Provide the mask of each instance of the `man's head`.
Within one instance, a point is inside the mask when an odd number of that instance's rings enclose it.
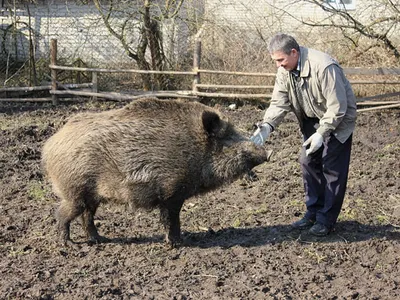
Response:
[[[286,71],[291,71],[297,68],[297,65],[300,54],[300,48],[296,40],[291,36],[284,34],[281,33],[274,35],[271,39],[269,43],[268,49],[272,59],[276,62],[277,67],[283,67]]]

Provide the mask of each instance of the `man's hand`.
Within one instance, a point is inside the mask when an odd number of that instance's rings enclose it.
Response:
[[[261,125],[257,125],[258,128],[257,129],[254,133],[252,137],[250,138],[253,143],[259,146],[263,145],[270,134],[272,130],[272,127],[267,123],[265,123]]]
[[[321,134],[317,132],[316,132],[307,139],[303,144],[304,147],[308,146],[310,143],[310,147],[306,150],[306,154],[307,156],[312,153],[313,153],[319,149],[322,146],[323,142],[323,138]]]

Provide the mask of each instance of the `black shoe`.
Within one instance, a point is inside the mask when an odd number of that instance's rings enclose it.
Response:
[[[325,236],[329,234],[331,230],[326,226],[320,223],[317,223],[311,227],[309,231],[312,235],[319,236]]]
[[[305,229],[310,227],[314,225],[314,221],[309,219],[305,217],[303,217],[303,218],[291,224],[292,227],[298,229]]]

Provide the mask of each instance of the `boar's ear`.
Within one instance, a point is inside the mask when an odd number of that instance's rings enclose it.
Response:
[[[202,114],[202,120],[205,131],[210,135],[213,136],[217,133],[218,133],[221,128],[221,121],[219,115],[214,112],[208,111],[204,111]]]

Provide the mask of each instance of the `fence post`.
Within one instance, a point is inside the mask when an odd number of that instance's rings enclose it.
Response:
[[[51,39],[50,50],[50,65],[52,66],[57,65],[57,39]],[[57,90],[57,70],[51,67],[51,91],[53,91],[53,92]],[[53,105],[57,105],[59,102],[58,96],[54,93],[52,95],[52,101]]]
[[[92,92],[94,93],[98,93],[98,72],[92,72]],[[93,95],[92,100],[96,101],[98,97],[94,96]]]
[[[196,40],[194,51],[193,62],[193,71],[196,72],[196,75],[194,75],[194,78],[192,86],[192,90],[194,93],[198,92],[197,84],[201,83],[200,82],[200,73],[198,70],[200,69],[201,53],[201,40],[200,38]]]

